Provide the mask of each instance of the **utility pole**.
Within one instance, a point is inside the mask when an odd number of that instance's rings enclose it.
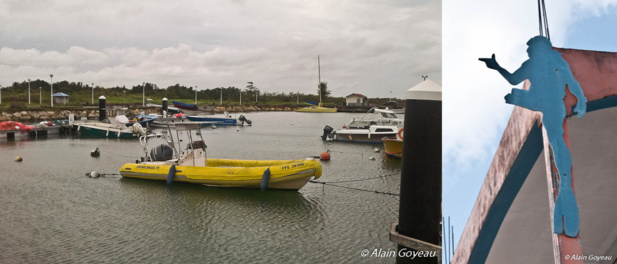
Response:
[[[51,82],[51,106],[53,109],[53,74],[50,74]]]
[[[29,104],[31,104],[31,99],[30,88],[30,84],[31,80],[29,78],[28,81],[28,94]]]

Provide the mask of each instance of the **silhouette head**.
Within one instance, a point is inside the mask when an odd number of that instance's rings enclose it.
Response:
[[[529,58],[539,54],[544,52],[551,51],[552,49],[552,43],[546,37],[540,36],[536,36],[532,38],[527,42],[528,47],[527,52],[529,54]]]

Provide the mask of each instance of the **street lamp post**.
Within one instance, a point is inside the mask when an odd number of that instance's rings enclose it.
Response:
[[[53,109],[53,74],[50,74],[51,82],[51,106]]]
[[[92,83],[92,93],[91,104],[94,105],[93,93],[94,91],[94,83]]]
[[[123,90],[124,98],[123,103],[123,107],[125,105],[126,97],[126,90]]]
[[[42,87],[39,87],[40,92],[39,96],[40,94],[40,100],[39,105],[42,105]]]
[[[30,89],[30,81],[32,80],[28,79],[28,90],[29,104],[31,104],[31,100]]]
[[[220,104],[222,107],[222,101],[223,95],[222,91],[223,93],[222,87],[220,90]]]
[[[145,82],[143,83],[142,94],[142,106],[146,107],[145,106]]]
[[[196,85],[195,92],[195,105],[197,105],[197,87]]]

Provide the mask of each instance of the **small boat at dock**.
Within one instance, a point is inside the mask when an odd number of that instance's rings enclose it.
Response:
[[[286,189],[297,190],[301,188],[312,178],[316,179],[321,176],[322,170],[320,162],[312,158],[291,160],[246,160],[212,159],[206,156],[206,145],[200,130],[200,125],[176,123],[176,138],[168,127],[168,133],[157,135],[153,134],[140,137],[140,141],[145,153],[140,162],[124,164],[119,170],[122,177],[164,181],[168,183],[179,182],[194,183],[217,187],[228,187]],[[163,138],[167,144],[161,144],[148,151],[148,143],[155,138]],[[184,144],[179,141],[179,132],[185,133],[189,143],[186,145],[186,149],[180,149]],[[199,135],[199,139],[193,140],[193,137]]]
[[[123,115],[118,115],[114,120],[114,122],[107,123],[105,122],[93,122],[73,121],[72,124],[76,131],[80,132],[82,135],[96,137],[119,138],[136,138],[140,136],[146,134],[147,130],[138,123],[132,125],[127,127],[129,121],[127,117]]]
[[[224,117],[204,116],[186,116],[187,119],[194,122],[206,122],[215,123],[218,127],[218,125],[229,126],[236,126],[238,121],[234,118],[228,117]]]
[[[402,128],[404,124],[404,120],[400,119],[389,109],[385,109],[371,108],[362,118],[354,118],[346,125],[343,128],[335,130],[329,126],[324,127],[324,132],[321,139],[325,140],[330,139],[336,141],[338,141],[372,143],[382,143],[382,138],[396,136],[399,131],[399,128]]]
[[[296,109],[296,112],[320,113],[334,113],[338,112],[336,107],[332,108],[322,106],[322,102],[321,85],[322,85],[320,71],[320,64],[319,55],[318,57],[318,72],[319,78],[318,76],[319,103],[314,103],[304,102],[311,105],[310,106]]]
[[[198,106],[195,104],[189,104],[176,101],[172,101],[172,104],[176,107],[181,109],[194,110],[198,110]]]
[[[396,136],[392,137],[386,137],[382,138],[383,145],[385,154],[389,156],[398,158],[402,158],[403,150],[403,133],[404,129],[400,127],[399,131]]]

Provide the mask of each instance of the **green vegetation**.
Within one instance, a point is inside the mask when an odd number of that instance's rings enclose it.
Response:
[[[191,104],[195,102],[195,88],[177,84],[163,88],[151,83],[144,83],[128,88],[124,86],[108,87],[94,86],[80,82],[59,81],[53,83],[53,93],[61,92],[69,95],[69,104],[61,107],[80,107],[94,104],[98,106],[98,97],[104,95],[109,103],[113,104],[142,105],[142,92],[145,92],[146,103],[161,104],[163,97],[170,99],[170,105],[172,100]],[[242,93],[242,105],[290,105],[301,104],[305,101],[319,102],[319,94],[280,93],[276,92],[261,92],[252,82],[248,82],[245,90],[235,87],[219,87],[197,91],[198,105],[220,105],[222,91],[222,105],[239,105],[240,93]],[[28,81],[14,82],[10,87],[2,87],[0,109],[5,109],[20,110],[50,107],[51,93],[51,83],[38,79],[30,82],[30,105],[28,101]],[[328,105],[345,105],[345,97],[330,97]],[[323,102],[331,93],[327,88],[327,83],[321,83]],[[381,105],[389,100],[379,98],[369,100],[373,105]]]
[[[318,84],[318,91],[317,89],[318,94],[321,94],[321,98],[322,102],[326,102],[326,100],[329,96],[331,93],[331,92],[327,87],[327,82],[320,82],[322,83]]]

